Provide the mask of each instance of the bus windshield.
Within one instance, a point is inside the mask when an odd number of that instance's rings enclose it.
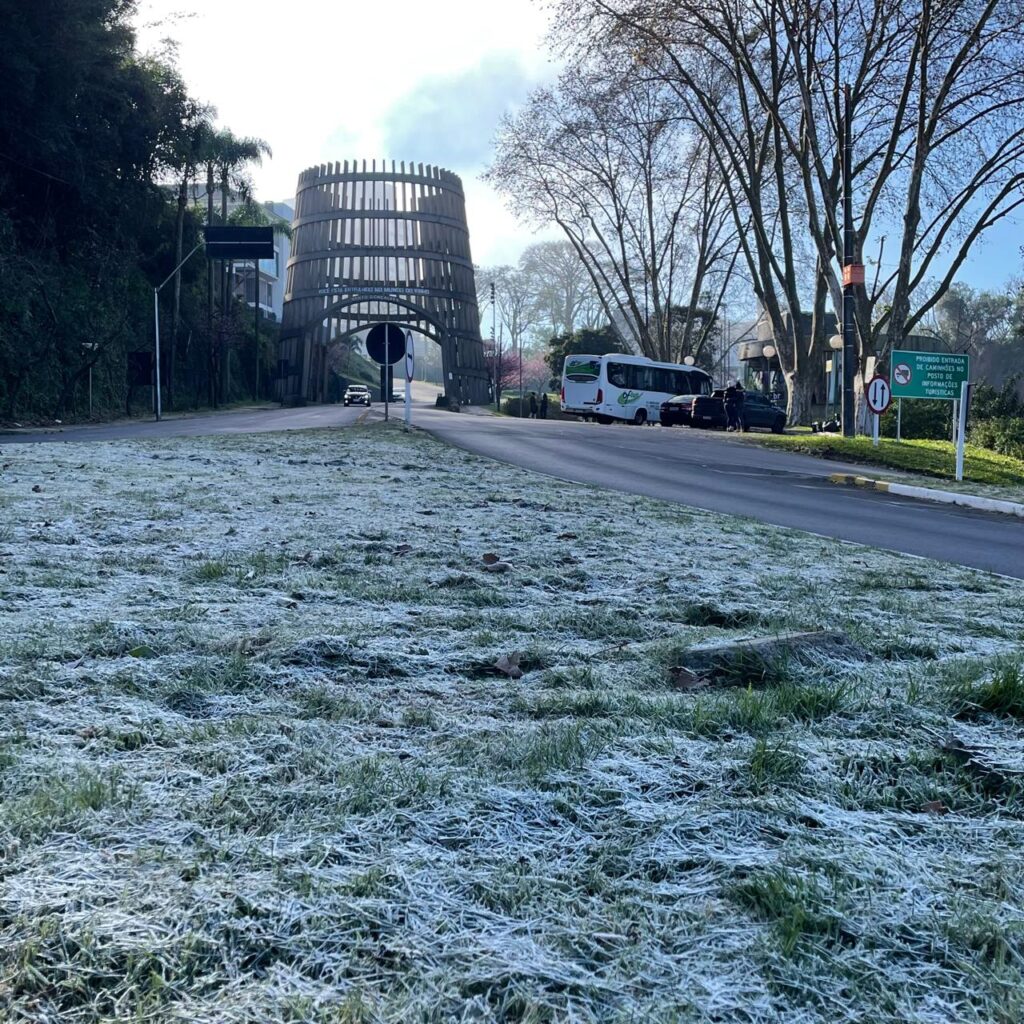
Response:
[[[600,361],[593,358],[568,356],[564,368],[564,375],[567,380],[577,383],[590,382],[598,379],[600,372]]]

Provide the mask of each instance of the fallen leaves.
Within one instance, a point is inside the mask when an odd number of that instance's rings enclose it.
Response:
[[[709,685],[708,679],[683,666],[674,666],[669,671],[669,682],[674,688],[685,691],[692,691],[704,688]]]
[[[500,656],[493,666],[496,670],[512,679],[520,679],[524,675],[523,671],[520,667],[520,662],[524,654],[520,651],[516,651]]]
[[[921,807],[921,812],[937,815],[944,815],[950,813],[950,809],[939,800],[925,802]]]

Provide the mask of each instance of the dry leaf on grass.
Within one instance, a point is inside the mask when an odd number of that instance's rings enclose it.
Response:
[[[523,670],[519,667],[519,663],[522,657],[522,652],[517,651],[506,655],[502,655],[494,664],[495,669],[513,679],[519,679],[524,675]]]
[[[412,545],[404,543],[395,548],[393,553],[395,557],[400,557],[409,553],[413,550]]]
[[[675,688],[687,691],[700,689],[709,686],[708,680],[704,677],[683,666],[676,666],[670,669],[669,678],[671,685]]]
[[[939,800],[935,800],[924,803],[921,808],[922,812],[931,814],[942,815],[949,813],[949,808]]]
[[[489,565],[497,563],[501,560],[500,556],[493,552],[489,552],[482,555],[482,560],[485,565]]]

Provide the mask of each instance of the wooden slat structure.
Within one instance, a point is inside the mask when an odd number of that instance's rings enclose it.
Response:
[[[396,322],[433,340],[441,346],[446,395],[464,404],[489,401],[489,384],[484,361],[462,181],[456,174],[428,165],[360,163],[346,162],[308,168],[299,177],[283,314],[278,380],[280,398],[287,404],[323,401],[327,391],[328,347],[380,321]]]

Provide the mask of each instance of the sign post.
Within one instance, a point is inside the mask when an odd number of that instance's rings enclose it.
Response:
[[[888,408],[892,398],[892,391],[886,378],[876,375],[868,383],[865,389],[866,399],[869,407],[873,413],[873,428],[872,433],[874,446],[879,447],[879,435],[880,417]]]
[[[406,381],[405,396],[405,427],[411,426],[411,389],[414,373],[414,345],[411,331],[406,331],[405,338],[405,377]]]
[[[961,383],[961,389],[959,403],[956,458],[956,481],[963,481],[964,467],[965,442],[970,384],[966,380]]]

